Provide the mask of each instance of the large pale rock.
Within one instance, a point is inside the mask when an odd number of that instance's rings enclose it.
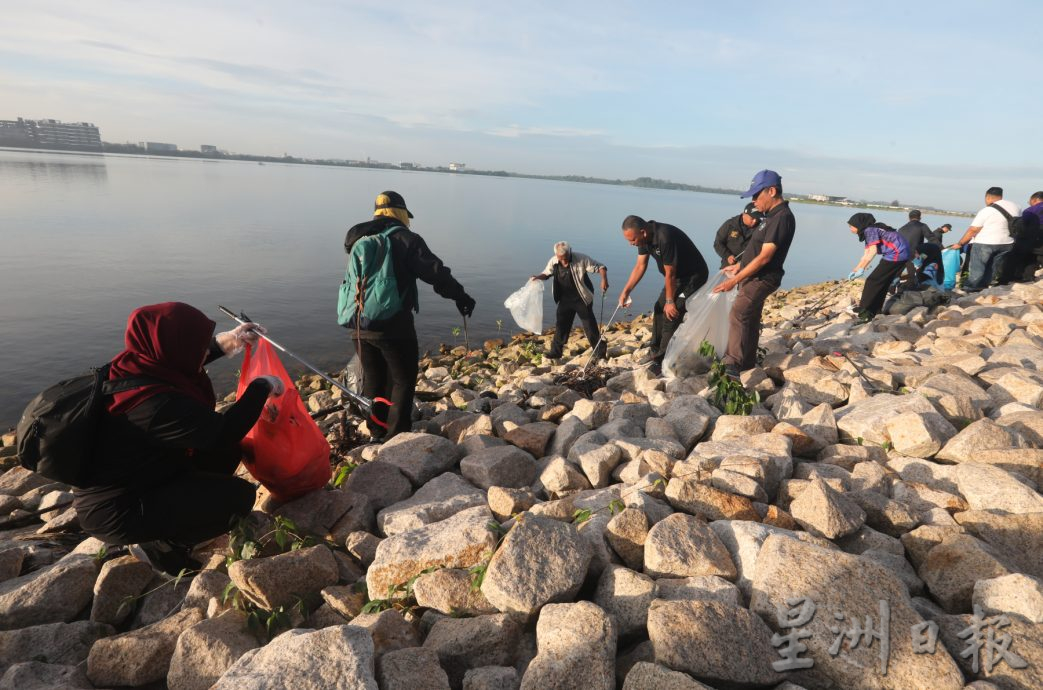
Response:
[[[797,522],[813,535],[829,539],[836,539],[855,532],[865,523],[866,515],[860,506],[832,488],[820,479],[814,479],[790,505],[789,511]]]
[[[584,580],[591,557],[590,547],[573,526],[551,519],[526,513],[516,518],[516,523],[489,562],[482,585],[482,592],[491,604],[501,611],[531,616],[547,603],[569,600],[575,595]]]
[[[97,577],[99,564],[92,556],[74,553],[66,556],[47,568],[0,583],[0,631],[47,623],[72,621],[91,602],[94,583]]]
[[[875,491],[853,491],[843,495],[861,508],[866,515],[865,522],[871,527],[896,538],[913,529],[919,524],[920,518],[904,504]]]
[[[743,605],[742,594],[734,584],[717,576],[696,576],[685,578],[660,578],[656,580],[656,598],[668,601],[715,601],[736,606]]]
[[[390,505],[379,512],[376,519],[378,528],[383,534],[390,536],[414,529],[446,519],[464,510],[483,505],[486,501],[486,493],[458,475],[448,472],[432,479],[406,500]]]
[[[290,606],[300,597],[316,594],[325,587],[336,584],[339,578],[339,572],[336,560],[328,547],[320,545],[288,552],[271,557],[236,561],[228,569],[228,575],[245,597],[265,610],[273,610],[281,606]]]
[[[612,444],[607,444],[597,447],[592,447],[576,454],[576,460],[593,488],[602,488],[608,486],[612,478],[612,473],[622,460],[623,456],[621,449],[617,446]]]
[[[494,431],[494,426],[491,417],[486,414],[466,414],[445,424],[442,428],[443,434],[454,443],[461,444],[470,438],[491,435]]]
[[[448,676],[439,664],[438,656],[430,649],[410,648],[389,652],[380,659],[378,675],[379,685],[382,690],[449,690]]]
[[[969,377],[961,374],[941,373],[930,377],[927,382],[916,389],[917,393],[929,399],[949,421],[980,419],[995,403],[987,392]]]
[[[509,402],[498,406],[491,411],[491,416],[495,432],[498,437],[503,438],[511,431],[519,427],[526,425],[532,421],[530,415],[516,404]]]
[[[98,640],[91,649],[87,661],[87,675],[94,685],[103,687],[116,686],[141,686],[166,678],[178,638],[184,631],[203,620],[204,614],[200,609],[187,609],[146,627],[119,635]]]
[[[1019,571],[1043,580],[1043,514],[1037,513],[1019,515],[985,511],[966,511],[956,514],[955,518],[959,525],[988,544],[994,552],[1000,554],[1005,563],[1010,563]]]
[[[981,541],[967,535],[952,535],[944,538],[942,542],[930,549],[917,571],[935,600],[949,613],[962,613],[970,610],[975,582],[1003,576],[1011,573],[994,551]]]
[[[977,620],[971,615],[937,615],[933,618],[939,626],[939,648],[945,647],[958,662],[968,678],[979,678],[967,686],[965,690],[1036,690],[1043,686],[1043,627],[1016,615],[1009,615],[998,620],[982,611]],[[974,646],[975,627],[980,631],[979,646]],[[1008,647],[1004,654],[1004,639]],[[994,645],[990,649],[990,640]],[[977,670],[972,666],[976,662]]]
[[[420,645],[420,638],[415,627],[404,618],[402,614],[397,611],[389,609],[380,612],[359,614],[350,621],[349,625],[367,630],[372,638],[374,646],[374,655],[378,660],[386,653],[401,649],[416,647]]]
[[[8,665],[32,661],[60,665],[77,665],[86,660],[90,650],[97,640],[112,635],[114,631],[110,625],[86,621],[78,621],[71,623],[54,623],[31,626],[16,630],[0,631],[0,672],[4,671]]]
[[[447,672],[451,688],[460,688],[466,673],[470,670],[490,666],[514,666],[523,636],[523,627],[519,619],[507,614],[495,614],[468,618],[442,618],[434,624],[425,639],[423,647],[436,653],[442,668]]]
[[[33,661],[16,664],[7,670],[0,679],[0,690],[68,690],[76,688],[93,688],[82,667],[69,665],[50,664]]]
[[[205,570],[192,577],[185,600],[184,608],[194,607],[206,610],[212,597],[221,599],[230,580],[226,573],[216,570]]]
[[[643,570],[644,558],[644,546],[650,527],[649,519],[645,513],[638,509],[628,507],[611,518],[605,528],[605,537],[612,548],[627,566],[633,570],[639,571]]]
[[[157,573],[150,583],[146,587],[146,592],[141,598],[131,622],[131,628],[136,629],[144,627],[160,621],[164,619],[174,612],[181,609],[191,585],[191,581],[182,577],[180,581],[163,573]]]
[[[673,671],[657,664],[641,661],[632,666],[626,677],[622,686],[623,690],[713,690],[710,686],[704,685],[684,673]]]
[[[376,556],[366,575],[367,588],[371,597],[384,597],[391,587],[404,584],[412,577],[431,567],[469,568],[481,562],[494,547],[497,539],[487,527],[493,516],[486,506],[479,506],[461,512],[442,521],[387,538],[381,542],[377,549]]]
[[[398,434],[381,446],[377,456],[380,461],[386,462],[398,468],[412,483],[414,487],[419,487],[439,475],[454,468],[462,456],[462,450],[454,443],[445,438],[429,434],[408,432]]]
[[[495,666],[487,666],[469,670],[465,673],[462,686],[463,690],[518,690],[520,682],[517,670],[511,667]]]
[[[242,611],[228,610],[213,618],[202,620],[186,630],[178,637],[167,675],[167,684],[170,690],[208,690],[241,656],[262,644],[249,629],[246,614]]]
[[[420,576],[414,584],[414,594],[418,606],[434,610],[446,615],[476,615],[496,612],[495,608],[491,605],[479,589],[474,589],[472,576],[467,570],[448,568],[443,568]]]
[[[127,601],[142,593],[155,574],[151,565],[128,555],[113,559],[104,564],[94,586],[94,597],[90,616],[91,620],[117,626],[133,612],[134,604]]]
[[[958,488],[972,510],[995,510],[1013,513],[1036,513],[1043,512],[1043,496],[1016,479],[1004,470],[994,466],[969,462],[958,465],[955,472]]]
[[[557,425],[549,422],[534,422],[519,427],[508,432],[504,438],[507,442],[523,450],[535,458],[544,457],[549,444],[557,429]]]
[[[772,668],[771,661],[777,656],[772,646],[772,632],[762,620],[746,609],[714,601],[655,601],[648,611],[648,632],[654,647],[657,662],[711,682],[737,686],[766,686],[780,682],[784,677]]]
[[[374,674],[373,640],[367,630],[347,625],[328,627],[318,631],[294,629],[280,635],[264,647],[247,652],[223,674],[211,690],[325,690],[329,688],[351,688],[357,690],[378,690]]]
[[[886,435],[886,424],[892,418],[907,412],[922,413],[933,413],[937,411],[923,395],[914,394],[904,395],[878,394],[868,399],[853,403],[835,410],[836,419],[840,440],[851,443],[861,438],[868,444],[881,445],[889,440]]]
[[[391,505],[406,500],[413,492],[412,484],[399,468],[390,463],[382,461],[373,461],[360,465],[354,469],[342,485],[343,490],[366,496],[374,510],[379,511]]]
[[[16,465],[0,475],[0,495],[21,496],[35,489],[51,484],[51,480],[41,475]]]
[[[598,511],[591,518],[583,521],[578,525],[577,530],[581,540],[586,544],[591,557],[587,572],[590,577],[599,576],[607,565],[620,562],[607,539],[607,528],[611,518],[609,511]]]
[[[981,419],[967,426],[950,440],[945,445],[936,455],[938,459],[961,463],[966,462],[974,462],[976,454],[982,451],[993,450],[1002,450],[1023,447],[1025,442],[1017,433],[1008,427],[1003,427],[998,425],[990,419]]]
[[[611,403],[586,399],[576,401],[570,413],[566,415],[566,419],[573,417],[580,421],[589,428],[595,428],[601,426],[609,421],[609,416],[613,407]]]
[[[1043,387],[1037,378],[1018,372],[1011,372],[1000,377],[988,390],[988,395],[999,405],[1015,402],[1038,408],[1043,400]]]
[[[732,494],[703,483],[694,477],[682,478],[674,477],[667,483],[666,498],[674,509],[691,514],[704,517],[709,520],[727,519],[756,520],[760,517],[749,498]]]
[[[717,441],[732,439],[742,439],[755,434],[770,432],[777,422],[773,417],[764,415],[722,415],[717,418],[710,440]]]
[[[598,581],[598,585],[594,595],[594,602],[614,619],[619,635],[627,635],[644,630],[649,606],[656,597],[657,588],[655,580],[648,576],[621,566],[610,565],[604,569]]]
[[[366,496],[341,489],[334,490],[318,489],[278,508],[276,514],[290,519],[299,533],[323,537],[333,534],[335,540],[340,542],[350,531],[361,530],[371,530],[373,526],[373,508]]]
[[[590,431],[590,427],[576,417],[565,417],[558,426],[546,452],[547,455],[556,455],[567,456],[573,444],[582,436]]]
[[[957,433],[955,427],[939,413],[921,413],[907,412],[892,418],[887,422],[886,429],[894,448],[898,452],[911,457],[926,458],[934,456]]]
[[[530,488],[491,487],[487,492],[487,503],[497,520],[504,521],[515,515],[531,508],[538,500]]]
[[[461,472],[466,479],[479,488],[486,490],[493,486],[519,488],[531,485],[537,475],[537,465],[532,455],[516,446],[492,447],[465,457],[460,464]]]
[[[649,531],[645,544],[645,572],[654,577],[682,577],[708,575],[715,575],[734,580],[737,574],[735,566],[727,550],[709,526],[700,519],[684,514],[676,513],[660,521]]]
[[[801,657],[813,661],[814,668],[793,674],[792,681],[814,687],[831,685],[840,688],[868,688],[892,690],[923,688],[961,690],[964,679],[952,658],[940,646],[935,654],[915,654],[909,629],[924,622],[911,604],[905,585],[889,570],[867,559],[820,547],[778,535],[771,535],[765,541],[757,560],[750,607],[783,635],[803,631],[812,635],[799,641],[808,648]],[[828,652],[835,637],[830,628],[838,624],[833,612],[843,613],[845,630],[854,619],[863,620],[870,615],[875,629],[880,626],[880,601],[887,602],[890,618],[890,652],[886,674],[881,670],[879,641],[871,646],[846,647],[843,654],[835,657]],[[815,610],[810,622],[794,628],[781,628],[777,615],[793,607],[786,602],[805,598],[814,604]]]
[[[590,483],[580,470],[561,456],[550,459],[540,473],[538,482],[550,497],[562,496],[579,491],[591,488]]]
[[[824,403],[832,405],[839,405],[846,401],[849,395],[849,388],[839,378],[837,373],[816,365],[809,364],[800,366],[790,367],[783,372],[783,377],[788,384],[794,387],[798,395],[806,401],[814,405]]]
[[[1015,613],[1034,623],[1043,623],[1043,581],[1018,573],[995,578],[978,580],[973,587],[972,604],[979,607],[988,614]]]
[[[584,690],[615,689],[615,655],[617,640],[617,632],[611,618],[594,603],[583,601],[572,604],[551,604],[543,609],[537,623],[537,654],[527,667],[521,683],[521,690],[541,690],[549,688]]]
[[[751,579],[755,570],[757,558],[764,540],[771,534],[777,534],[796,539],[816,541],[825,546],[830,543],[805,533],[796,532],[778,527],[745,520],[718,520],[710,523],[710,527],[727,550],[735,565],[737,574],[735,580],[737,586],[748,599],[751,593],[752,583]]]

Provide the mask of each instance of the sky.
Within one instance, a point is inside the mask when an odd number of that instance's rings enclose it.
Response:
[[[1036,75],[1043,61],[1038,2],[742,2],[543,2],[311,0],[133,1],[0,0],[0,119],[39,118],[94,122],[107,142],[163,141],[192,149],[208,143],[233,152],[442,164],[462,161],[472,168],[629,179],[642,176],[739,189],[762,167],[778,170],[787,190],[975,210],[988,186],[1000,185],[1018,205],[1043,186],[1043,168],[1033,147],[1041,109]]]

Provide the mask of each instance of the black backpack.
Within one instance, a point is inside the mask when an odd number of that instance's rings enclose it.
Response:
[[[91,459],[99,426],[105,410],[105,397],[159,381],[145,377],[131,377],[108,381],[110,365],[106,364],[77,377],[61,381],[40,393],[26,407],[17,426],[17,453],[21,466],[54,481],[80,487]]]
[[[1012,238],[1017,239],[1024,229],[1025,224],[1022,217],[1014,217],[1005,209],[996,203],[993,203],[988,206],[998,211],[1007,219],[1009,233]]]

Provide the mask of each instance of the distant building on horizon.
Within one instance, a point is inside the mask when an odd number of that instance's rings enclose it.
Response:
[[[102,147],[99,129],[91,123],[84,122],[68,123],[52,119],[33,120],[19,119],[0,121],[0,146],[100,151]]]
[[[148,152],[155,153],[165,153],[176,152],[179,150],[176,144],[157,142],[139,142],[139,146]]]
[[[449,171],[459,171],[465,169],[466,165],[467,164],[455,162],[451,162],[449,165]]]
[[[807,198],[813,201],[838,203],[846,200],[848,198],[844,196],[834,196],[818,194],[810,194]]]
[[[209,145],[203,144],[200,148],[201,153],[208,154],[215,154],[219,153],[217,146],[213,145]]]

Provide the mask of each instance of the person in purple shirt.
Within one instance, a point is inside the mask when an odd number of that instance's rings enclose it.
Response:
[[[1029,205],[1022,213],[1020,231],[1014,239],[1014,244],[1006,263],[1003,283],[1016,282],[1034,282],[1036,272],[1043,264],[1043,191],[1038,191],[1029,198]]]
[[[878,254],[881,259],[877,266],[866,280],[857,310],[858,320],[863,323],[869,321],[879,313],[883,305],[888,288],[910,259],[910,248],[905,238],[896,230],[878,221],[869,213],[856,213],[848,221],[850,231],[865,243],[866,248],[860,261],[848,276],[848,280],[853,280],[864,275],[865,270]]]

